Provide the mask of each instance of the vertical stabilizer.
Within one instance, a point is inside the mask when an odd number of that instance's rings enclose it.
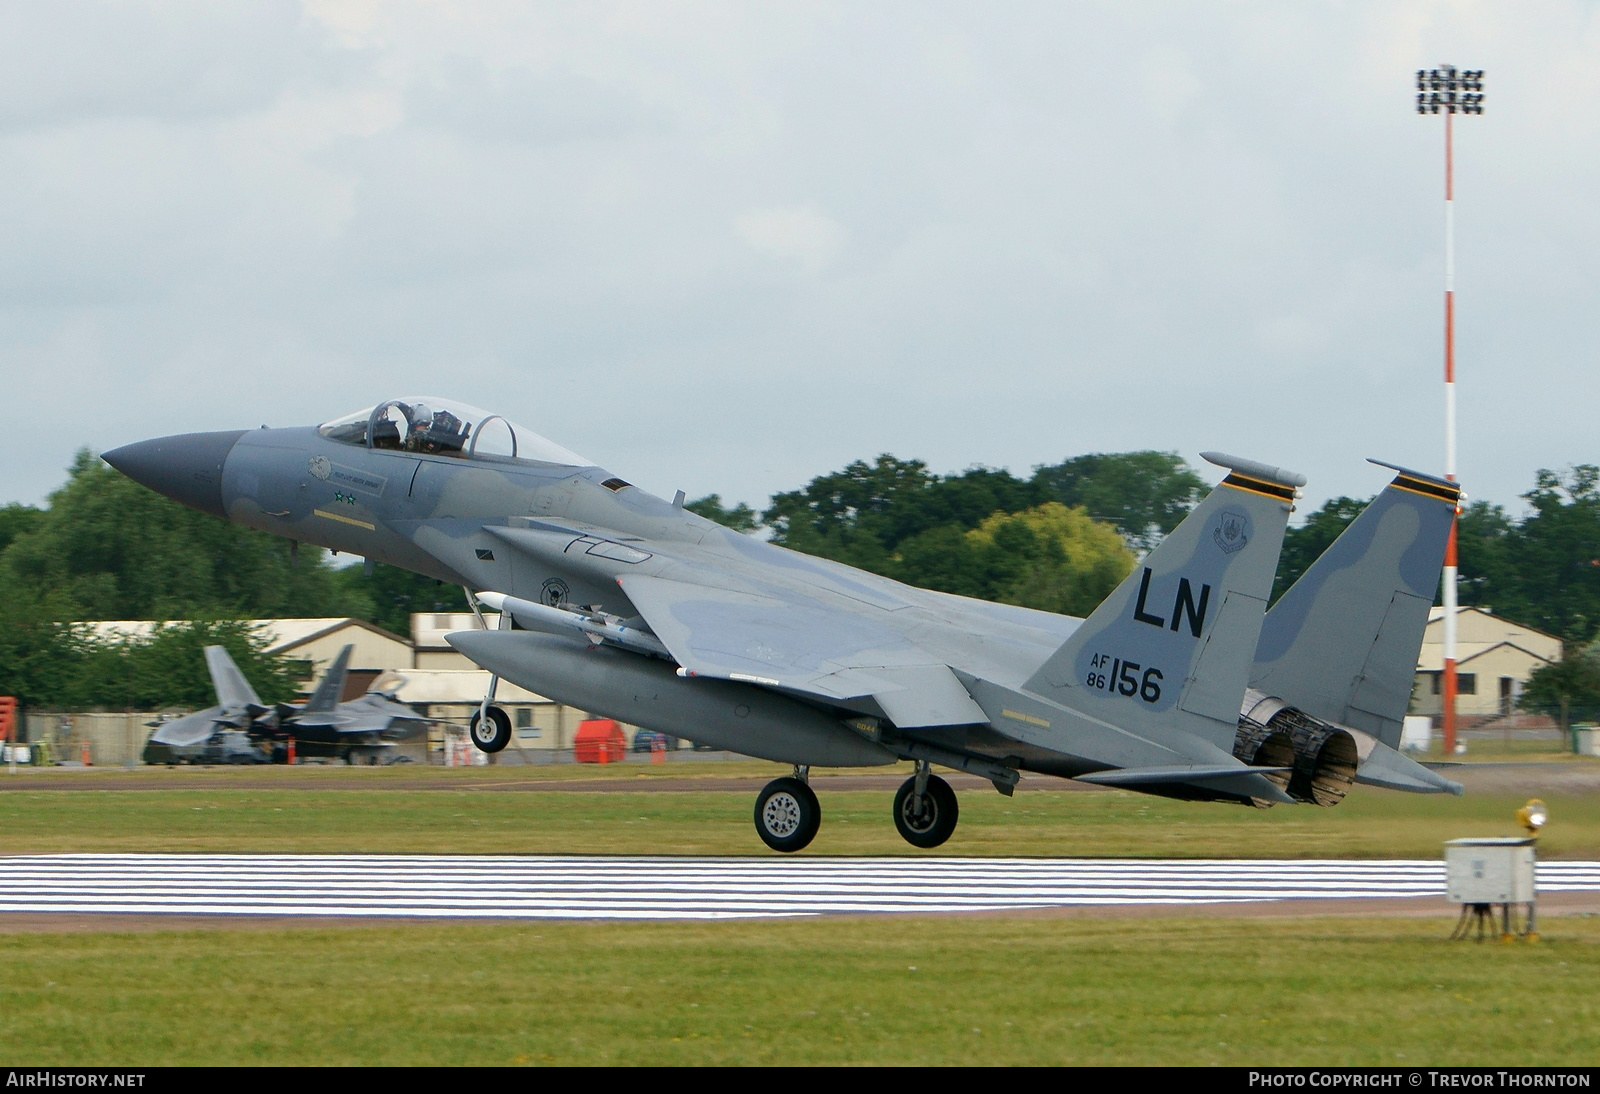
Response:
[[[224,711],[236,711],[251,707],[262,708],[263,704],[223,646],[216,645],[205,647],[206,662],[220,705]]]
[[[1154,738],[1172,729],[1196,736],[1231,754],[1247,681],[1291,506],[1304,476],[1218,453],[1201,453],[1209,461],[1231,469],[1229,475],[1136,568],[1026,684],[1024,688],[1097,719]]]
[[[1459,496],[1457,483],[1396,467],[1398,475],[1314,563],[1267,613],[1251,673],[1251,687],[1288,703],[1317,718],[1367,732],[1392,749],[1398,746],[1429,611],[1438,588],[1449,531]]]
[[[342,648],[301,710],[301,713],[331,712],[336,709],[347,678],[349,661],[353,650],[353,644],[346,644]]]

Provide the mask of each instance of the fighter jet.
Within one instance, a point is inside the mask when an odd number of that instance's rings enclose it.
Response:
[[[978,775],[1009,795],[1024,771],[1179,798],[1261,804],[1336,801],[1364,770],[1384,785],[1434,792],[1454,787],[1398,753],[1392,683],[1416,663],[1399,664],[1416,613],[1405,596],[1430,598],[1444,547],[1431,534],[1455,503],[1452,484],[1407,471],[1295,587],[1263,622],[1286,523],[1304,477],[1271,465],[1210,451],[1202,457],[1228,471],[1223,480],[1086,620],[924,590],[735,533],[652,494],[500,415],[436,397],[393,399],[316,427],[191,434],[135,443],[104,456],[136,481],[188,505],[238,523],[462,585],[470,603],[500,608],[501,629],[452,633],[447,641],[493,674],[558,701],[664,733],[794,766],[757,795],[753,819],[760,839],[779,852],[807,847],[820,827],[821,807],[808,782],[810,767],[914,763],[890,810],[899,833],[918,848],[942,845],[957,827],[958,799],[932,764]],[[504,748],[511,730],[490,688],[472,736],[485,752]]]
[[[346,681],[353,645],[345,645],[304,704],[264,705],[223,646],[209,646],[204,650],[219,705],[161,725],[148,741],[142,757],[147,764],[203,763],[208,764],[284,762],[288,757],[288,741],[294,739],[297,755],[344,758],[349,764],[376,764],[393,755],[397,740],[424,722],[414,711],[389,695],[371,692],[349,702],[338,702]]]
[[[391,762],[396,756],[397,741],[425,726],[427,721],[392,695],[370,690],[354,700],[339,702],[347,677],[353,645],[345,644],[304,704],[278,704],[271,729],[275,752],[285,752],[288,738],[294,738],[298,755],[341,758],[350,764]]]
[[[273,708],[264,704],[223,647],[214,645],[204,649],[207,666],[218,700],[218,705],[161,724],[148,740],[143,753],[143,762],[151,764],[199,763],[204,764],[242,763],[246,764],[270,762],[270,757],[250,735],[258,720],[273,713]]]

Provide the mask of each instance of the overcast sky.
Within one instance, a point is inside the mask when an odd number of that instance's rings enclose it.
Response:
[[[0,447],[0,499],[40,503],[77,450],[185,431],[314,423],[408,392],[451,396],[499,411],[649,489],[751,502],[884,450],[951,472],[980,463],[1018,472],[1089,451],[1222,449],[1306,472],[1308,509],[1332,494],[1371,495],[1387,480],[1364,456],[1442,470],[1443,121],[1413,113],[1413,70],[1446,62],[1487,69],[1488,113],[1456,124],[1460,475],[1469,494],[1520,508],[1536,468],[1600,461],[1596,299],[1600,281],[1600,16],[1594,3],[598,3],[12,3],[0,6],[0,390],[12,422]]]

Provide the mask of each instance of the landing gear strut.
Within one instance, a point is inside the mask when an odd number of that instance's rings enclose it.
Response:
[[[478,710],[472,717],[469,728],[469,735],[475,747],[488,754],[498,753],[506,747],[511,737],[510,718],[503,709],[493,705],[499,681],[499,674],[491,674],[487,690]],[[464,586],[467,600],[480,629],[487,629],[478,601],[470,589]],[[498,621],[499,630],[509,629],[511,625],[510,613],[501,611]]]
[[[819,829],[821,817],[819,802],[807,782],[809,768],[796,764],[794,776],[775,779],[764,787],[755,804],[754,823],[760,838],[774,850],[787,853],[801,850],[811,842]]]
[[[915,846],[926,849],[936,847],[947,841],[955,829],[958,818],[958,805],[955,793],[946,781],[932,774],[927,761],[917,761],[916,774],[901,785],[894,798],[893,809],[894,822],[902,837]]]

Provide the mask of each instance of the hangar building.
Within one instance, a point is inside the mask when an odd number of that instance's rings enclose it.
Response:
[[[1461,606],[1457,610],[1458,717],[1480,722],[1512,713],[1524,685],[1535,670],[1562,659],[1562,642],[1553,636],[1492,614],[1488,609]],[[1444,607],[1432,607],[1415,678],[1410,714],[1437,717],[1442,713],[1443,637]]]

